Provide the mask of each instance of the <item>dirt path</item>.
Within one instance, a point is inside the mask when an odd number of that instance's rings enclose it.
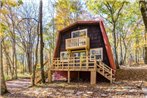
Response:
[[[18,80],[8,81],[6,82],[7,88],[9,92],[9,93],[6,94],[5,97],[10,98],[28,98],[28,96],[22,94],[24,93],[21,93],[22,91],[28,89],[28,88],[31,84],[30,79],[16,79]]]
[[[62,82],[47,84],[41,84],[34,87],[28,87],[30,84],[30,80],[28,79],[17,79],[19,80],[7,81],[7,86],[10,93],[5,94],[4,97],[5,98],[129,98],[145,98],[143,92],[141,88],[137,88],[140,83],[140,81],[125,81],[117,82],[112,84],[108,83],[97,83],[97,84],[93,86],[88,83],[73,83],[67,84],[69,83]]]

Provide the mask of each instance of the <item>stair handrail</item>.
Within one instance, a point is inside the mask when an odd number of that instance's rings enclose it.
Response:
[[[99,61],[99,63],[103,64],[107,69],[112,70],[112,73],[115,73],[116,71],[117,70],[113,69],[104,63],[105,62]]]

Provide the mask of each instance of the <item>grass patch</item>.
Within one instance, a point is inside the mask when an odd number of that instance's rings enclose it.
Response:
[[[28,73],[23,73],[25,74],[21,73],[18,73],[18,78],[31,78],[31,75]]]

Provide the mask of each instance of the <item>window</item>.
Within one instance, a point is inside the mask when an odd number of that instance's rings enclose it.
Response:
[[[60,60],[61,60],[65,62],[69,61],[68,60],[68,57],[69,55],[67,51],[62,51],[64,52],[60,52]]]
[[[86,55],[86,52],[85,51],[83,52],[75,52],[74,51],[73,56],[78,58],[83,57],[87,56]]]
[[[72,38],[79,37],[87,36],[87,29],[83,29],[81,30],[77,30],[72,32],[71,35]]]
[[[96,56],[97,61],[99,59],[103,60],[103,48],[93,48],[95,49],[90,49],[90,60],[93,61],[95,56]]]
[[[86,52],[85,51],[79,52],[81,51],[77,52],[73,52],[73,57],[77,58],[75,60],[76,63],[79,63],[76,65],[79,65],[80,61],[82,62],[86,62],[85,58],[86,54]]]

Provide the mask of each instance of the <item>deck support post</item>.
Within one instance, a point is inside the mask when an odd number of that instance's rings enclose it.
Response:
[[[96,71],[91,71],[90,80],[91,78],[90,83],[91,84],[93,84],[91,85],[96,84]]]
[[[48,82],[51,83],[52,79],[52,73],[50,69],[48,72]]]
[[[70,71],[68,71],[68,83],[70,83]]]
[[[80,72],[78,70],[78,82],[80,79]]]

